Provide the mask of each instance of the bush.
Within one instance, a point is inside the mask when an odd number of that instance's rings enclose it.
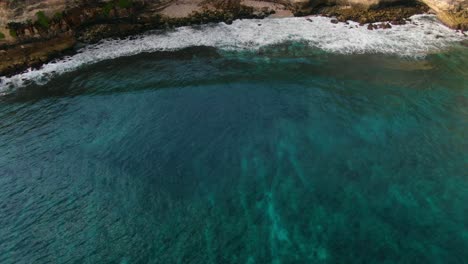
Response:
[[[110,3],[107,3],[104,7],[102,11],[105,16],[108,16],[110,12],[113,8],[114,7],[114,3],[112,2],[108,2]]]
[[[118,7],[123,8],[128,8],[132,6],[132,1],[130,0],[118,0]]]
[[[40,11],[36,13],[37,18],[37,22],[40,26],[44,28],[48,28],[49,26],[49,22],[50,22],[48,17],[47,17],[43,11]]]
[[[104,16],[108,16],[110,12],[113,8],[128,8],[132,6],[133,5],[132,0],[117,0],[109,2],[103,7],[102,12]]]
[[[0,40],[4,39],[5,37],[5,36],[1,31],[0,33]]]
[[[61,12],[56,12],[53,17],[54,20],[58,21],[62,20],[63,16],[63,13]]]
[[[16,38],[17,38],[17,33],[15,29],[10,29],[9,32],[11,37]]]

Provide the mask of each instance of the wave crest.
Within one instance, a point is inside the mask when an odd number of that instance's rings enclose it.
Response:
[[[19,87],[31,82],[44,85],[54,75],[72,71],[82,66],[106,60],[124,56],[129,56],[144,52],[166,51],[177,50],[193,46],[209,46],[227,50],[253,50],[266,46],[289,41],[301,41],[314,48],[318,48],[328,52],[345,54],[368,53],[376,53],[393,54],[401,56],[420,57],[432,52],[436,52],[446,48],[456,42],[466,39],[463,35],[442,25],[433,15],[417,15],[410,18],[412,22],[405,25],[398,26],[388,29],[368,30],[366,26],[359,27],[355,22],[333,24],[328,17],[313,17],[309,19],[302,17],[256,20],[236,20],[231,26],[222,23],[197,27],[182,27],[170,32],[163,33],[155,31],[134,37],[118,40],[104,40],[97,44],[88,46],[79,50],[77,54],[57,61],[45,64],[42,68],[25,72],[11,77],[0,77],[0,92]]]

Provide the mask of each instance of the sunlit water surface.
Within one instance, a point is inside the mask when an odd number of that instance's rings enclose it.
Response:
[[[0,96],[0,263],[377,263],[467,263],[468,257],[468,53],[466,47],[457,47],[422,58],[411,59],[387,55],[338,55],[312,49],[295,42],[272,46],[253,51],[226,51],[203,47],[167,52],[148,53],[99,62],[59,76],[42,86],[31,85]]]

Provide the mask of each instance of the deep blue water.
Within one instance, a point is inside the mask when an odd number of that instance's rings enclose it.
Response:
[[[408,59],[382,55],[333,55],[294,45],[273,47],[253,52],[225,52],[210,48],[192,48],[177,52],[145,54],[101,62],[55,78],[44,86],[30,85],[0,98],[0,263],[468,263],[468,55],[466,47],[431,55],[423,59]]]

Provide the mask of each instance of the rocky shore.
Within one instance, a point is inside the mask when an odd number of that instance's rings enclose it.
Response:
[[[152,29],[164,29],[187,25],[194,25],[215,22],[231,23],[236,19],[320,15],[333,17],[332,24],[352,20],[366,25],[368,29],[389,28],[395,25],[406,23],[406,19],[412,15],[431,11],[436,12],[442,21],[451,27],[462,30],[468,29],[467,0],[423,0],[425,2],[386,0],[314,1],[292,0],[273,0],[269,1],[247,0],[165,0],[159,1],[137,0],[100,0],[96,1],[74,0],[16,0],[0,2],[0,76],[14,74],[73,52],[78,44],[94,43],[105,38],[124,37]],[[439,2],[451,2],[444,6]],[[378,24],[374,22],[386,22]]]

